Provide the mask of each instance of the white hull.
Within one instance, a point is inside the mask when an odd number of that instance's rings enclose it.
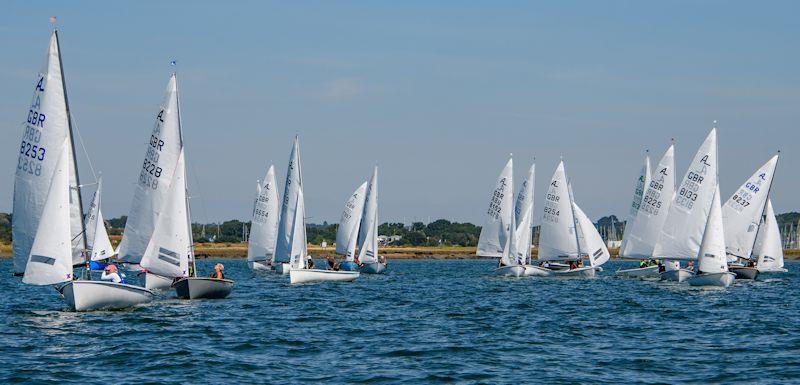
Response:
[[[248,261],[248,266],[251,270],[258,271],[266,271],[273,270],[273,268],[269,261]]]
[[[166,277],[154,274],[147,272],[145,275],[145,288],[149,290],[166,290],[171,289],[174,279],[171,277]]]
[[[541,277],[548,276],[552,275],[550,270],[536,266],[532,265],[525,265],[524,268],[524,276],[539,276]]]
[[[520,277],[524,276],[525,267],[521,265],[517,265],[513,266],[503,266],[495,269],[494,274],[499,276],[516,277]]]
[[[95,281],[78,280],[69,282],[60,289],[65,301],[71,310],[80,311],[88,311],[104,309],[110,310],[127,308],[139,304],[150,302],[153,297],[153,293],[142,287],[119,283],[115,283],[106,281]]]
[[[671,270],[665,271],[660,273],[660,280],[664,281],[683,282],[694,275],[693,271],[685,269],[681,269],[677,270]]]
[[[289,271],[290,281],[291,284],[306,283],[332,281],[352,281],[360,276],[360,272],[356,271],[341,271],[312,269],[292,269]]]
[[[788,272],[788,269],[784,268],[765,268],[757,267],[758,270],[760,274],[784,273]]]
[[[583,267],[566,270],[551,270],[551,276],[557,277],[568,278],[588,278],[595,277],[596,272],[595,267],[587,266],[588,267]]]
[[[177,296],[182,299],[219,299],[226,298],[230,293],[234,285],[234,281],[226,279],[218,279],[207,277],[185,277],[175,282],[173,286],[175,288]]]
[[[692,286],[707,286],[724,287],[728,287],[732,284],[735,279],[736,275],[730,272],[722,272],[720,273],[710,273],[695,275],[687,279],[687,283]]]
[[[387,267],[386,263],[375,262],[375,263],[364,264],[360,269],[361,273],[368,274],[382,274],[386,272]]]
[[[275,265],[275,272],[282,275],[287,275],[291,269],[290,264],[288,263],[279,263]]]
[[[659,279],[659,266],[655,265],[656,266],[651,266],[639,268],[623,269],[617,270],[615,274],[616,276],[626,278],[636,278],[643,279],[650,278]]]

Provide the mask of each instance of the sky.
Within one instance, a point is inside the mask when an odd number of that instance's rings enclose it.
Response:
[[[674,137],[679,178],[714,122],[718,120],[721,190],[725,199],[778,150],[782,150],[772,194],[777,213],[800,209],[800,181],[797,177],[800,100],[799,2],[706,1],[631,1],[253,1],[5,2],[0,18],[0,125],[5,150],[0,156],[0,211],[11,211],[17,148],[36,76],[45,55],[51,28],[48,18],[56,15],[71,110],[94,170],[104,175],[103,214],[108,218],[127,214],[156,113],[171,71],[170,60],[177,61],[193,220],[206,222],[250,218],[256,185],[273,163],[282,187],[293,136],[300,136],[304,189],[308,222],[338,221],[345,199],[379,165],[380,222],[426,221],[440,218],[481,223],[497,176],[512,152],[518,188],[534,158],[537,166],[535,216],[540,218],[543,194],[560,156],[564,158],[576,200],[593,220],[610,213],[625,218],[645,151],[650,149],[654,164]],[[82,183],[95,180],[85,156],[79,158]]]

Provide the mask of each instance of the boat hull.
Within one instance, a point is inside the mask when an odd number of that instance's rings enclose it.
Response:
[[[736,274],[729,272],[723,272],[719,273],[711,273],[695,275],[686,280],[689,285],[694,286],[702,286],[725,287],[729,287],[736,278]]]
[[[291,284],[312,283],[316,282],[337,281],[352,281],[360,276],[360,272],[356,271],[339,271],[315,269],[291,269],[289,273]]]
[[[352,261],[344,261],[339,264],[339,271],[358,271],[359,269],[359,265]]]
[[[788,269],[784,268],[758,268],[760,274],[767,274],[769,275],[779,273],[784,273],[788,272]]]
[[[387,268],[387,263],[373,262],[375,263],[368,263],[361,266],[361,273],[368,274],[384,274]]]
[[[153,298],[153,294],[151,291],[141,287],[132,285],[105,281],[95,281],[77,280],[69,282],[60,289],[67,305],[75,311],[112,310],[128,308],[140,304],[150,302]]]
[[[596,273],[595,267],[591,266],[581,267],[572,269],[564,270],[555,270],[551,271],[551,276],[563,278],[590,278],[595,277]]]
[[[222,299],[227,297],[231,292],[234,285],[234,281],[226,279],[219,279],[207,277],[186,277],[180,279],[173,284],[178,298],[185,299]]]
[[[266,271],[273,270],[273,268],[269,261],[248,261],[248,266],[251,270],[258,271]]]
[[[525,267],[521,265],[517,265],[513,266],[503,266],[495,269],[494,274],[498,276],[515,277],[520,277],[524,276]]]
[[[655,265],[654,266],[626,269],[621,269],[616,271],[615,275],[619,277],[626,278],[631,278],[646,279],[650,278],[657,279],[659,278],[659,266]]]
[[[171,289],[174,278],[170,277],[166,277],[155,274],[146,271],[145,276],[145,288],[149,290],[166,290]]]
[[[544,268],[532,265],[525,265],[524,268],[524,276],[537,276],[541,277],[550,276],[551,274],[551,270]]]
[[[729,266],[729,271],[735,274],[736,279],[740,279],[755,280],[759,273],[758,269],[754,267],[738,266]]]
[[[661,272],[659,276],[660,280],[664,281],[683,282],[694,275],[693,271],[685,269],[681,269],[677,270],[670,270]]]
[[[288,263],[279,263],[274,266],[274,268],[276,273],[283,275],[287,275],[291,269],[290,264]]]

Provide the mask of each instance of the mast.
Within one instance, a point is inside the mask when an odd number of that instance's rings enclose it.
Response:
[[[176,80],[175,92],[176,96],[176,103],[178,118],[178,123],[180,143],[184,158],[184,179],[183,177],[185,193],[186,215],[189,238],[189,257],[191,260],[191,271],[189,276],[196,277],[197,275],[194,251],[193,236],[191,220],[187,178],[186,171],[186,159],[182,129],[182,120],[180,110],[180,105],[177,78],[177,73],[173,72],[172,76],[174,76]]]
[[[577,259],[580,260],[582,259],[582,253],[578,236],[578,225],[577,218],[575,214],[574,205],[573,191],[572,190],[571,183],[568,182],[568,193],[570,201],[570,207],[573,217],[573,224],[575,231],[575,239],[577,247],[578,253]],[[590,258],[590,263],[592,263],[591,260]],[[566,169],[565,174],[566,176]]]
[[[765,203],[762,208],[756,228],[756,235],[760,231],[760,227],[764,221],[764,216],[766,209],[767,203],[769,200],[770,195],[773,181],[774,181],[774,176],[777,169],[778,162],[779,160],[780,150],[778,150],[778,159],[776,159],[775,169],[774,167],[773,172],[770,178],[770,185],[767,191],[766,200],[765,198]],[[752,261],[752,251],[756,244],[758,236],[755,236],[753,241],[750,254],[747,259]]]
[[[60,43],[57,28],[54,32],[56,39],[56,43],[58,47],[59,68],[62,81],[62,89],[64,97],[68,126],[70,137],[70,142],[73,167],[75,171],[76,188],[77,192],[79,209],[82,216],[84,215],[80,181],[74,137],[73,127],[70,109],[68,100],[66,82],[64,74]],[[88,244],[86,234],[85,219],[81,216],[81,240],[83,245],[82,252],[85,258],[86,271],[84,273],[85,277],[91,279],[89,272],[90,257],[87,252],[88,248]]]

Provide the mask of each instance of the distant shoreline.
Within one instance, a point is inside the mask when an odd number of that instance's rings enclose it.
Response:
[[[452,247],[448,246],[436,247],[396,247],[388,246],[379,248],[380,254],[390,259],[424,260],[428,259],[435,260],[448,260],[487,259],[475,255],[476,247]],[[200,243],[195,245],[195,254],[198,259],[245,259],[247,254],[247,243]],[[334,254],[334,248],[329,246],[325,248],[317,246],[309,246],[309,253],[316,258]],[[7,259],[11,257],[11,245],[0,244],[0,259]],[[784,250],[785,260],[800,260],[800,250]],[[617,259],[618,249],[609,249],[613,258]],[[536,256],[536,249],[533,249],[533,255]]]

